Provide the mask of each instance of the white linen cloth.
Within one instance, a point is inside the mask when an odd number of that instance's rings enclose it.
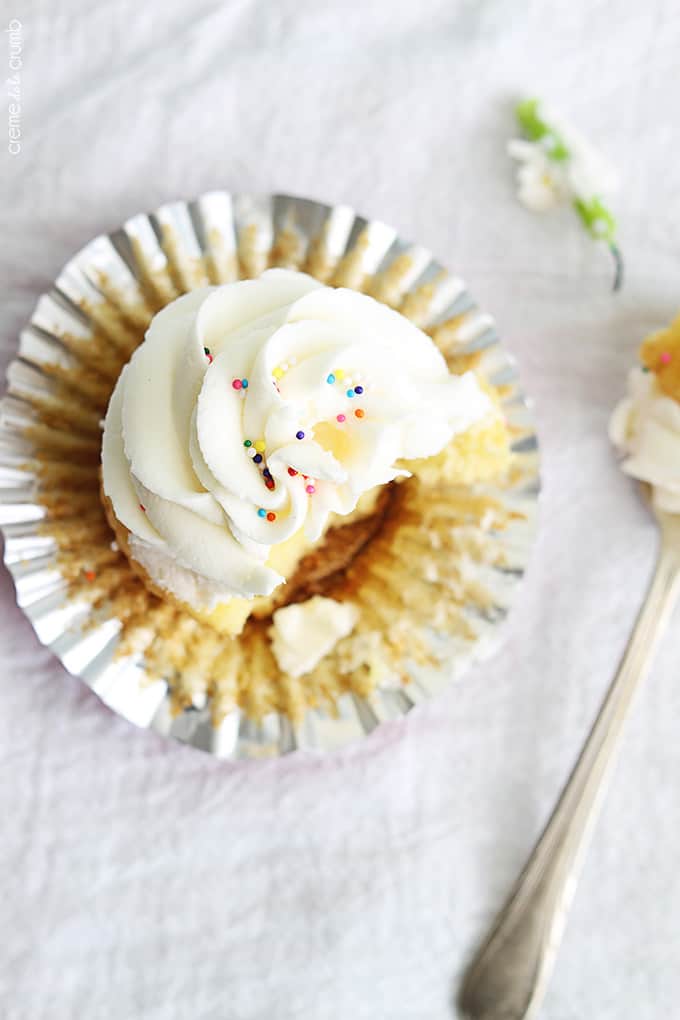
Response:
[[[649,576],[655,548],[655,528],[607,446],[606,424],[644,332],[667,322],[680,306],[679,8],[671,2],[453,0],[324,0],[87,3],[5,0],[2,19],[20,18],[24,27],[22,154],[2,154],[1,354],[6,365],[38,296],[77,247],[138,211],[215,187],[287,192],[352,204],[430,248],[465,277],[477,299],[494,314],[534,399],[543,447],[545,488],[540,539],[499,655],[469,673],[444,697],[342,754],[253,764],[228,765],[136,729],[113,715],[43,649],[17,607],[7,572],[0,575],[0,775],[2,903],[0,910],[0,1015],[7,1020],[269,1020],[445,1020],[462,969],[523,864],[579,748],[623,649]],[[637,708],[587,864],[542,1016],[548,1020],[649,1020],[676,1015],[680,989],[680,801],[680,660],[677,615]],[[537,219],[518,205],[506,141],[514,132],[512,100],[525,93],[541,95],[574,121],[621,168],[623,189],[617,207],[627,268],[624,291],[612,296],[610,257],[588,240],[569,210]]]

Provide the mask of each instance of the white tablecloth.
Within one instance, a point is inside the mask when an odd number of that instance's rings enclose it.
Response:
[[[214,187],[289,192],[351,204],[430,247],[466,278],[480,302],[494,312],[535,402],[543,446],[545,490],[540,539],[501,654],[468,674],[448,695],[344,754],[247,765],[225,764],[138,730],[113,716],[39,644],[16,606],[8,573],[0,574],[1,867],[4,876],[0,926],[0,1014],[8,1020],[270,1020],[446,1019],[461,970],[531,848],[613,673],[645,588],[654,555],[655,529],[614,462],[604,430],[636,345],[646,331],[668,320],[680,304],[679,8],[672,0],[418,1],[284,0],[4,3],[4,21],[18,16],[24,27],[22,154],[2,156],[1,359],[6,364],[36,299],[76,247],[137,211]],[[680,989],[679,661],[676,617],[636,711],[587,865],[542,1016],[551,1020],[649,1020],[676,1015]],[[596,140],[623,172],[618,209],[628,272],[624,292],[612,297],[609,256],[587,241],[570,212],[535,219],[517,205],[504,142],[513,129],[512,100],[526,92],[543,94]]]

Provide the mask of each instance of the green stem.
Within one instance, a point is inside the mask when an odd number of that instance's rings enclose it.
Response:
[[[613,285],[613,291],[616,292],[620,290],[623,282],[624,268],[623,258],[619,248],[615,243],[610,243],[609,249],[614,259],[615,265],[615,273]]]

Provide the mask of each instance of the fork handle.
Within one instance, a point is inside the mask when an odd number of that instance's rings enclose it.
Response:
[[[649,671],[654,650],[680,589],[680,557],[677,543],[662,522],[662,540],[654,575],[621,663],[585,745],[553,813],[528,862],[490,934],[473,961],[465,977],[459,1000],[462,1015],[470,1020],[528,1020],[536,1014],[550,976],[593,827],[598,816],[608,776],[615,761],[625,723],[636,692]]]

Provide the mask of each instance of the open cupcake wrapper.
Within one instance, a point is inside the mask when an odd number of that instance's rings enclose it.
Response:
[[[132,722],[224,758],[257,758],[280,755],[296,750],[329,751],[364,736],[381,723],[401,717],[417,703],[434,695],[473,660],[495,649],[503,622],[526,567],[535,529],[539,484],[537,443],[530,410],[520,388],[513,359],[499,343],[492,319],[474,305],[461,279],[448,273],[425,248],[402,241],[391,226],[359,217],[347,206],[332,206],[288,196],[231,195],[222,191],[206,193],[192,202],[173,202],[148,215],[136,215],[114,233],[95,238],[67,263],[49,292],[40,297],[29,325],[22,331],[18,356],[9,366],[7,394],[0,405],[0,523],[5,539],[4,560],[15,581],[18,602],[42,643],[49,646],[69,672],[81,678],[111,709]],[[141,305],[160,307],[186,289],[260,274],[269,265],[298,267],[334,284],[370,290],[376,297],[404,310],[421,328],[451,322],[456,353],[481,352],[480,368],[491,384],[502,388],[503,411],[513,436],[517,467],[510,484],[487,488],[496,502],[508,508],[512,524],[494,537],[503,550],[503,566],[471,562],[465,564],[493,594],[492,608],[469,607],[474,640],[432,632],[432,644],[441,663],[437,668],[409,666],[409,684],[387,679],[366,698],[351,692],[338,697],[333,711],[311,707],[299,722],[273,711],[256,722],[237,708],[216,726],[204,694],[178,714],[166,681],[148,678],[142,653],[120,655],[120,620],[100,607],[94,619],[90,602],[74,595],[63,572],[42,493],[45,463],[35,456],[41,430],[51,429],[51,443],[67,425],[55,424],[54,407],[63,397],[64,385],[78,365],[77,348],[102,335],[116,335],[109,322],[118,307],[129,320]],[[85,421],[92,443],[97,440],[92,421]]]

